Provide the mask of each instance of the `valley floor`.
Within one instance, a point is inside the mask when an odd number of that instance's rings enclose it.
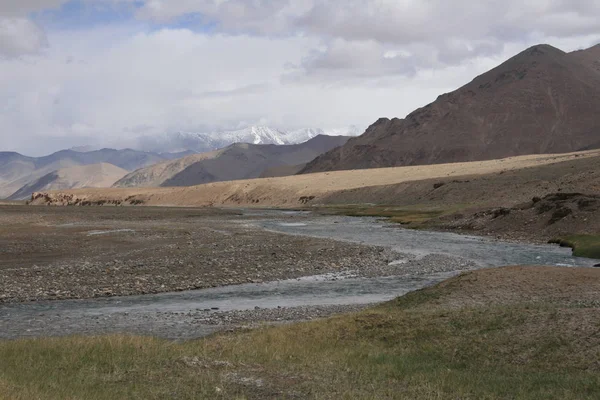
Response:
[[[301,277],[314,277],[331,283],[348,276],[365,279],[394,276],[415,277],[455,272],[476,267],[472,262],[432,254],[422,261],[410,256],[398,263],[393,262],[402,256],[385,247],[279,233],[258,227],[256,222],[268,219],[293,226],[306,217],[307,213],[269,210],[234,210],[152,207],[41,207],[12,205],[0,207],[0,338],[10,338],[119,333],[150,334],[168,338],[185,339],[204,336],[217,330],[235,329],[267,321],[275,323],[301,321],[361,309],[376,300],[338,301],[333,298],[310,302],[310,293],[319,294],[318,286],[302,286],[302,280],[290,289],[298,291],[299,300],[281,298],[269,308],[265,305],[272,296],[266,290],[286,291],[285,287],[259,285],[265,282],[294,282]],[[195,300],[186,297],[186,291],[210,288],[219,289]],[[214,306],[223,303],[223,298],[230,309],[223,310]],[[343,297],[347,287],[332,288]],[[167,298],[142,297],[163,292]],[[418,280],[412,288],[421,287],[428,282]],[[244,308],[245,302],[252,302],[257,307]],[[98,302],[75,302],[95,298]],[[235,296],[238,308],[230,306]],[[236,285],[255,285],[248,289]],[[154,309],[151,301],[161,304]]]
[[[0,337],[11,340],[0,341],[0,399],[165,399],[277,399],[282,398],[347,399],[479,398],[568,399],[596,399],[600,393],[600,338],[598,334],[600,270],[592,268],[524,267],[489,268],[472,271],[382,304],[326,305],[257,308],[236,311],[201,309],[181,314],[176,308],[152,314],[120,312],[114,307],[132,297],[116,298],[117,303],[107,303],[114,296],[148,294],[322,275],[332,278],[351,272],[366,279],[370,277],[454,273],[477,267],[459,258],[436,255],[398,260],[399,255],[384,247],[258,229],[256,223],[274,216],[282,230],[301,230],[304,213],[288,211],[144,207],[44,207],[0,205]],[[360,229],[378,232],[384,238],[393,234],[398,227],[351,223],[347,217],[317,217],[324,227],[340,222],[350,235]],[[398,222],[425,223],[441,215],[416,210],[392,210]],[[59,299],[96,299],[85,314],[74,311],[88,300]],[[546,247],[558,257],[569,257],[568,252]],[[142,295],[138,309],[146,307]],[[319,231],[319,223],[310,228]]]

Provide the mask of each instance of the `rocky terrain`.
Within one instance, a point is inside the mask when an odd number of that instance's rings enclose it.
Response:
[[[600,106],[600,46],[568,54],[549,45],[538,45],[526,50],[453,92],[441,95],[435,102],[416,110],[403,119],[382,118],[369,127],[363,135],[352,139],[344,146],[324,154],[308,164],[300,173],[310,173],[326,171],[472,161],[492,159],[525,154],[558,153],[569,152],[600,147],[600,122],[596,114]]]
[[[511,207],[505,207],[489,209],[466,215],[459,213],[441,219],[438,226],[447,229],[483,234],[491,233],[503,238],[533,240],[558,238],[576,233],[582,235],[596,235],[600,230],[600,196],[577,193],[570,193],[560,192],[547,195],[542,198],[534,196],[530,201]]]
[[[305,236],[288,235],[264,230],[260,222],[266,219],[287,223],[313,218],[308,213],[250,210],[149,207],[30,207],[22,205],[0,205],[0,338],[9,338],[87,334],[130,333],[180,339],[197,338],[217,331],[254,327],[267,322],[276,324],[314,319],[363,309],[369,304],[333,305],[290,306],[285,298],[278,298],[280,306],[270,304],[233,310],[223,310],[214,306],[221,298],[215,293],[184,312],[176,311],[187,294],[169,301],[174,292],[210,288],[220,291],[229,289],[225,286],[248,284],[258,295],[267,282],[290,285],[300,282],[322,282],[335,284],[348,278],[404,277],[414,285],[425,285],[432,278],[480,267],[474,262],[447,255],[430,254],[423,257],[398,253],[387,248]],[[141,296],[131,300],[132,309],[118,308],[128,301],[121,297],[108,304],[112,297],[151,294],[164,292],[163,307],[154,310],[149,302],[156,301],[156,296]],[[239,304],[244,297],[238,286],[230,289]],[[68,301],[74,299],[90,299],[89,303]]]
[[[381,248],[303,237],[281,235],[260,230],[248,225],[252,217],[244,218],[236,212],[211,209],[133,208],[102,207],[88,208],[57,208],[14,206],[0,206],[0,303],[38,300],[86,298],[178,291],[254,282],[270,281],[329,273],[339,273],[351,270],[366,276],[391,270],[387,266],[391,256]]]
[[[180,159],[164,162],[134,171],[115,183],[114,187],[148,187],[191,186],[205,183],[257,178],[270,168],[295,166],[310,161],[322,153],[344,144],[350,138],[343,136],[328,136],[320,135],[300,144],[286,145],[237,143],[213,152],[191,155]],[[294,170],[290,171],[290,175],[298,171]]]
[[[359,311],[373,305],[358,305],[312,306],[267,308],[260,308],[249,310],[224,311],[209,309],[202,309],[186,312],[160,312],[136,315],[126,312],[116,312],[106,316],[82,315],[74,316],[48,313],[35,313],[19,317],[12,315],[5,318],[0,314],[0,339],[14,339],[26,337],[80,335],[119,334],[124,333],[142,335],[152,334],[159,337],[178,340],[195,338],[220,331],[233,331],[259,327],[265,324],[278,324],[298,322],[328,317],[338,314]]]

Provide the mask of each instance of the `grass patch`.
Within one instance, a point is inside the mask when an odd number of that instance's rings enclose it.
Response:
[[[472,304],[461,308],[443,308],[445,295],[461,289],[460,285],[447,285],[418,291],[367,311],[313,322],[218,335],[201,340],[177,343],[149,338],[120,336],[83,338],[78,337],[0,342],[0,399],[225,399],[305,398],[324,399],[411,399],[417,398],[506,399],[596,399],[600,394],[600,346],[598,310],[592,307],[567,307],[538,299],[534,302],[505,305]]]
[[[574,256],[600,259],[600,235],[573,235],[563,238],[554,239],[549,242],[557,244],[563,247],[569,247],[573,249],[573,254]]]
[[[385,205],[340,205],[338,206],[329,206],[320,208],[319,211],[325,214],[341,215],[361,217],[376,217],[387,218],[394,222],[416,228],[425,226],[430,221],[441,216],[453,213],[457,210],[456,208],[448,209],[422,209],[401,207]]]

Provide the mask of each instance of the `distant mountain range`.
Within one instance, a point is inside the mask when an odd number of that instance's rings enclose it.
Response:
[[[24,187],[40,184],[35,182],[42,178],[48,180],[47,175],[68,168],[97,164],[109,164],[126,171],[130,171],[166,160],[168,156],[126,149],[127,150],[102,149],[97,151],[87,152],[79,152],[72,150],[63,150],[44,157],[30,157],[12,152],[0,152],[0,198],[22,199],[30,195]],[[90,179],[82,179],[82,181],[90,181]],[[94,172],[92,168],[87,172]],[[73,174],[73,170],[68,173]]]
[[[83,187],[108,187],[128,173],[147,167],[167,162],[168,168],[172,168],[183,175],[167,177],[175,179],[172,184],[183,185],[207,181],[237,179],[245,176],[257,177],[268,168],[306,163],[318,155],[344,143],[349,138],[323,136],[320,129],[305,129],[300,131],[284,132],[266,127],[251,127],[244,130],[211,134],[178,134],[149,138],[147,143],[140,143],[139,148],[153,149],[157,151],[144,151],[128,149],[118,150],[108,148],[93,150],[89,146],[60,151],[44,157],[30,157],[12,152],[0,152],[0,198],[27,199],[33,191],[67,189]],[[212,178],[191,177],[183,170],[201,159],[212,156],[198,151],[207,148],[211,151],[220,146],[224,149],[215,153],[222,171],[215,170]],[[128,181],[130,185],[144,173],[140,172]],[[237,159],[226,158],[238,150]],[[154,181],[142,179],[148,185],[152,185]],[[296,172],[301,166],[292,168],[290,173]],[[77,169],[81,167],[94,165],[94,167]],[[250,144],[231,145],[238,142]],[[163,171],[163,175],[167,176],[169,171]],[[306,144],[290,145],[297,142]],[[221,162],[227,159],[229,164]],[[173,163],[168,163],[172,160],[179,160]]]
[[[173,153],[187,151],[199,153],[207,152],[224,148],[234,143],[265,144],[287,145],[303,143],[319,135],[338,136],[357,136],[364,131],[354,126],[341,129],[327,130],[316,128],[310,128],[286,131],[265,126],[252,126],[244,129],[232,131],[219,131],[207,133],[200,133],[178,132],[161,135],[143,136],[111,143],[110,147],[120,148],[125,147],[142,151],[159,153],[164,152]]]
[[[303,143],[290,145],[236,143],[220,150],[192,155],[179,159],[165,162],[139,169],[127,175],[115,183],[114,187],[190,186],[213,182],[256,178],[265,175],[270,176],[291,175],[301,169],[303,165],[323,153],[344,144],[350,138],[345,136],[331,136],[319,135]],[[286,172],[282,172],[284,167]]]
[[[548,45],[538,45],[528,49],[455,91],[439,96],[435,102],[413,112],[403,119],[382,118],[369,127],[364,134],[348,141],[345,145],[324,154],[308,164],[300,173],[309,173],[325,171],[472,161],[503,158],[516,155],[558,153],[600,148],[600,45],[584,50],[568,53]]]
[[[87,165],[70,167],[57,170],[49,173],[32,182],[25,185],[9,197],[9,200],[20,200],[29,198],[33,192],[53,190],[60,190],[90,187],[110,187],[118,180],[128,173],[128,171],[111,164],[105,163]]]

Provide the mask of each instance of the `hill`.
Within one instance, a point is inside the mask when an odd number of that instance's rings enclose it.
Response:
[[[349,138],[342,136],[329,136],[319,135],[304,143],[292,145],[255,144],[237,143],[220,150],[206,153],[192,155],[179,159],[161,163],[134,171],[115,183],[115,187],[191,186],[211,182],[256,178],[261,176],[265,170],[275,167],[285,167],[305,163],[327,151],[344,144]],[[290,172],[297,172],[297,169]]]
[[[539,45],[528,49],[455,91],[438,97],[436,101],[411,113],[404,119],[380,119],[368,128],[362,136],[349,140],[344,146],[324,154],[308,164],[300,173],[311,173],[325,171],[475,161],[529,154],[563,153],[600,147],[600,50],[599,46],[569,54],[548,45]]]
[[[5,198],[14,195],[18,190],[22,195],[21,189],[34,183],[39,179],[49,174],[62,169],[71,167],[104,163],[111,164],[119,168],[130,171],[169,159],[169,154],[160,154],[142,152],[128,149],[122,150],[102,149],[97,151],[83,152],[71,150],[63,150],[44,157],[30,157],[12,152],[0,152],[0,198]]]
[[[21,200],[29,198],[33,192],[48,190],[60,190],[80,188],[106,188],[112,186],[116,181],[124,176],[128,171],[110,164],[104,163],[90,165],[69,167],[54,171],[24,186],[8,198],[11,200]]]

